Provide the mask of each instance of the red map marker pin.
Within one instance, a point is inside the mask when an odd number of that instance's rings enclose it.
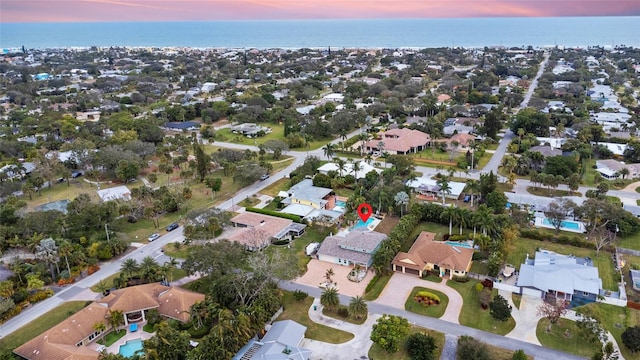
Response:
[[[365,223],[369,218],[372,214],[372,206],[366,203],[362,203],[358,206],[357,211],[357,213],[361,220]],[[363,211],[366,210],[366,212]]]

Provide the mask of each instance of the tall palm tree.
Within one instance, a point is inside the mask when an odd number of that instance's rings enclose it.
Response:
[[[347,139],[347,134],[345,130],[341,130],[339,134],[339,136],[342,141],[342,150],[345,151],[345,142]]]
[[[337,157],[333,159],[337,166],[341,178],[343,176],[345,168],[346,168],[346,161],[342,159]]]
[[[120,268],[120,270],[124,275],[126,279],[126,280],[130,280],[133,276],[135,274],[139,271],[139,267],[137,262],[136,260],[132,258],[127,258],[122,264]]]
[[[356,296],[351,298],[348,308],[349,314],[359,319],[366,315],[368,311],[368,306],[365,300],[360,296]]]
[[[452,205],[448,206],[450,207],[445,207],[441,214],[440,218],[444,220],[448,219],[449,221],[449,235],[453,234],[452,233],[453,222],[455,217],[457,216],[457,209]]]
[[[321,304],[326,308],[331,311],[332,310],[339,305],[339,298],[337,290],[334,288],[329,288],[322,292],[320,299]]]
[[[335,153],[335,145],[330,143],[328,143],[322,148],[323,150],[324,155],[328,158],[326,159],[331,159]]]
[[[64,257],[69,275],[70,276],[71,276],[71,272],[69,263],[68,258],[73,253],[74,249],[73,244],[71,244],[68,240],[64,239],[59,242],[58,251],[60,256]]]
[[[403,207],[406,207],[409,203],[410,199],[409,195],[406,192],[402,191],[398,192],[394,197],[395,204],[400,206],[401,214],[401,218],[403,215]]]
[[[477,180],[471,179],[467,181],[467,191],[469,191],[470,195],[470,205],[472,209],[474,205],[474,201],[475,193],[476,195],[479,191],[479,183]]]
[[[476,223],[480,225],[483,235],[487,235],[487,232],[492,229],[495,224],[495,220],[493,215],[490,209],[484,204],[483,204],[478,207],[475,213],[477,221]],[[475,234],[475,229],[474,232]]]
[[[353,161],[352,168],[352,174],[357,181],[358,173],[361,169],[360,160],[355,160],[357,161]]]
[[[468,209],[464,209],[458,208],[458,214],[456,218],[459,229],[460,230],[459,235],[462,235],[463,231],[463,227],[465,227],[469,226],[470,220],[472,216],[472,214]]]
[[[439,188],[442,195],[442,203],[444,206],[445,202],[445,197],[446,195],[451,193],[451,188],[449,184],[449,179],[445,176],[441,176],[436,182],[436,184]]]
[[[146,256],[140,265],[139,269],[141,276],[145,281],[149,282],[156,281],[160,267],[156,261],[150,256]]]
[[[125,321],[123,312],[120,310],[110,310],[107,319],[116,332],[120,326],[124,325]]]

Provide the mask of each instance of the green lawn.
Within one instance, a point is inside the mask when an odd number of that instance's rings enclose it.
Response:
[[[467,326],[486,331],[501,335],[505,335],[515,328],[515,321],[512,316],[508,321],[503,322],[495,320],[490,314],[489,309],[485,310],[481,308],[479,297],[479,293],[475,290],[475,286],[479,281],[475,280],[471,280],[466,283],[460,283],[453,281],[447,281],[447,285],[451,287],[460,293],[463,299],[463,306],[459,317],[459,321],[461,325]],[[497,289],[493,290],[492,299],[497,293]]]
[[[522,297],[523,296],[518,294],[512,293],[512,300],[515,306],[519,309],[520,307]]]
[[[618,237],[618,246],[625,248],[631,249],[640,250],[640,232],[639,232],[632,235],[623,237]]]
[[[308,318],[308,311],[313,302],[313,297],[308,297],[302,301],[295,300],[292,293],[284,290],[283,303],[284,310],[277,320],[293,320],[307,327],[305,334],[305,338],[321,341],[334,344],[340,344],[351,340],[354,336],[353,334],[313,322]]]
[[[376,344],[373,344],[370,349],[368,355],[369,359],[401,360],[409,360],[411,359],[407,351],[407,346],[406,342],[408,337],[405,337],[399,347],[399,351],[395,353],[390,354]],[[434,353],[434,359],[440,359],[442,354],[442,350],[445,343],[445,338],[444,334],[436,331],[415,326],[411,328],[411,333],[424,333],[431,336],[435,339],[435,343],[437,347],[436,351]]]
[[[627,359],[633,359],[634,355],[623,345],[621,335],[627,327],[630,327],[640,325],[640,310],[637,310],[626,307],[621,307],[600,303],[593,303],[583,306],[589,308],[592,312],[594,316],[603,326],[607,330],[611,332],[621,349],[622,355]]]
[[[578,195],[583,195],[579,193],[571,192],[565,190],[561,190],[552,188],[550,189],[546,187],[536,187],[530,186],[526,189],[528,193],[538,196],[547,197],[575,196]]]
[[[189,253],[189,249],[191,248],[191,245],[187,245],[177,242],[175,243],[171,243],[167,244],[163,247],[163,251],[165,255],[178,259],[185,259]]]
[[[360,318],[356,318],[355,316],[349,315],[345,317],[338,312],[343,311],[348,311],[348,306],[343,305],[339,305],[335,310],[329,310],[323,307],[322,311],[323,315],[340,320],[359,325],[363,324],[367,319],[366,315]]]
[[[563,351],[585,357],[591,358],[600,347],[594,343],[585,340],[580,334],[575,322],[567,319],[560,319],[558,323],[551,328],[551,332],[547,332],[548,320],[544,318],[538,322],[536,332],[537,338],[543,346]]]
[[[98,342],[99,344],[104,345],[108,347],[115,343],[115,342],[121,338],[126,334],[126,330],[122,329],[118,331],[112,331],[107,334],[101,339]]]
[[[528,253],[530,258],[534,257],[536,250],[540,248],[553,251],[562,254],[567,255],[571,254],[582,257],[589,257],[593,259],[594,265],[598,267],[600,277],[603,282],[603,288],[610,290],[617,291],[617,283],[613,263],[609,254],[601,251],[600,256],[596,256],[596,251],[591,249],[579,248],[568,245],[564,245],[545,241],[541,241],[529,239],[519,238],[512,245],[506,257],[505,263],[513,264],[518,270],[525,259]]]
[[[104,284],[106,289],[111,289],[113,286],[113,280],[119,277],[121,272],[117,272],[106,278],[102,279],[97,283],[93,285],[90,289],[95,292],[100,292],[99,288],[100,286],[100,281]]]
[[[254,138],[250,138],[237,134],[232,133],[230,128],[226,128],[216,131],[216,136],[215,140],[225,142],[230,142],[248,145],[259,145],[263,144],[269,140],[281,140],[285,138],[284,133],[284,126],[280,124],[267,123],[259,125],[272,128],[272,132],[262,137]],[[315,150],[325,145],[332,139],[324,139],[322,140],[314,140],[309,142],[309,150]],[[307,150],[305,148],[292,149],[292,150],[301,151]]]
[[[286,253],[293,252],[298,260],[298,274],[304,274],[307,270],[307,265],[311,258],[305,254],[306,246],[313,242],[322,242],[332,229],[313,226],[313,227],[310,226],[305,229],[305,233],[300,237],[295,239],[288,245],[271,245],[265,249],[266,253],[270,255],[276,252]]]
[[[246,207],[253,207],[261,202],[260,201],[258,198],[254,197],[247,197],[247,198],[239,202],[238,203],[239,206]]]
[[[364,294],[363,298],[368,301],[372,301],[377,299],[386,286],[390,279],[391,275],[385,275],[379,276],[377,275],[373,278],[377,280],[376,281],[369,291]]]
[[[411,293],[408,297],[405,303],[405,310],[422,315],[436,318],[440,318],[444,313],[448,304],[449,299],[444,293],[431,289],[420,287],[414,287]],[[440,298],[440,304],[436,305],[426,306],[414,300],[414,296],[421,291],[426,291],[436,295]]]
[[[0,342],[0,347],[13,350],[18,347],[54,326],[85,307],[88,303],[84,301],[69,301],[62,304],[43,315],[25,325],[14,332],[4,337]]]
[[[272,197],[276,197],[279,191],[285,191],[289,189],[291,183],[289,179],[285,178],[278,180],[260,191],[260,194],[267,195]]]

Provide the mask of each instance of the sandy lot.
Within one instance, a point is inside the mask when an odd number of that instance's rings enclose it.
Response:
[[[347,275],[351,271],[352,267],[343,266],[320,261],[316,259],[312,259],[307,266],[307,272],[302,276],[296,279],[294,282],[310,286],[317,287],[325,281],[325,274],[328,269],[332,267],[335,274],[332,278],[334,282],[338,284],[338,293],[349,296],[362,296],[367,285],[373,276],[373,272],[371,270],[367,272],[366,277],[359,283],[353,282],[347,279]]]

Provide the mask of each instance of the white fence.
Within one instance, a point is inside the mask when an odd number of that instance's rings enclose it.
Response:
[[[606,297],[599,299],[596,301],[601,302],[607,304],[623,307],[626,307],[627,305],[627,300],[623,300],[615,298],[609,297]]]
[[[496,289],[508,291],[513,293],[520,294],[520,287],[503,283],[498,282],[494,282],[492,286]]]

